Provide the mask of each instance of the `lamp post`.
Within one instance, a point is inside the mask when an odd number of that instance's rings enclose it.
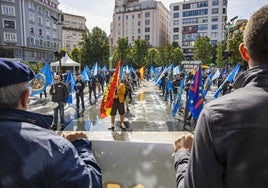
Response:
[[[59,43],[58,45],[59,51],[54,52],[54,55],[59,62],[59,72],[61,72],[61,59],[65,54],[65,52],[61,52],[60,50],[62,46],[61,44],[62,42],[62,27],[64,19],[62,12],[61,11],[58,15],[58,18],[56,18],[53,16],[50,17],[55,21],[55,24],[60,27],[56,28],[58,29],[58,39]]]
[[[224,51],[223,55],[226,59],[226,63],[225,68],[226,66],[226,70],[228,73],[228,63],[229,57],[231,57],[233,53],[233,51],[230,51],[230,43],[229,45],[230,39],[230,25],[233,25],[234,21],[239,17],[237,16],[236,16],[231,19],[230,20],[226,25],[228,26],[227,29],[227,47],[226,51]]]

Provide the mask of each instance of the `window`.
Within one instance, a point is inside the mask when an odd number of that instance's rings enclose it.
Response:
[[[173,9],[174,11],[178,11],[179,10],[179,6],[177,5],[178,6],[174,6]]]
[[[145,20],[145,25],[150,25],[150,20]]]
[[[43,40],[41,38],[39,41],[39,46],[43,46]]]
[[[150,12],[146,12],[145,15],[145,17],[150,17]]]
[[[145,30],[145,32],[150,32],[150,28],[148,27],[146,27]]]
[[[173,25],[179,25],[179,20],[174,20],[173,23]]]
[[[173,35],[173,41],[175,41],[179,40],[179,35]]]
[[[43,24],[43,20],[41,16],[38,16],[38,24],[41,25]]]
[[[118,21],[122,20],[121,19],[120,15],[119,17],[118,15]]]
[[[190,4],[183,4],[183,9],[190,9]]]
[[[30,25],[30,33],[33,34],[35,33],[34,29],[34,25]]]
[[[15,16],[15,8],[11,6],[2,5],[2,14],[5,15],[11,16]]]
[[[46,27],[50,27],[50,20],[48,19],[46,19]]]
[[[214,0],[213,2],[212,0],[212,6],[216,6],[219,5],[219,1],[218,0]]]
[[[32,37],[30,37],[30,43],[31,45],[35,45],[35,39]]]
[[[51,17],[50,16],[49,10],[46,10],[45,13],[47,17]]]
[[[173,16],[173,18],[179,18],[179,13],[174,13]]]
[[[34,14],[30,12],[29,15],[29,20],[33,22],[34,22]]]
[[[47,29],[46,32],[46,37],[49,38],[50,38],[50,30]]]
[[[173,32],[176,33],[174,32],[179,32],[179,28],[173,28]]]
[[[211,29],[214,30],[218,29],[218,25],[217,24],[213,24],[212,26],[211,24]]]
[[[135,19],[135,15],[132,15],[132,19]]]
[[[150,40],[150,35],[145,35],[145,40],[148,41]]]
[[[128,15],[126,15],[126,20],[128,20]]]
[[[14,0],[3,0],[1,1],[12,3],[14,3]]]
[[[218,8],[213,8],[212,10],[212,14],[218,14],[219,10],[218,12]]]
[[[34,8],[34,7],[33,3],[29,1],[28,4],[28,8],[33,10]]]
[[[46,44],[47,48],[50,48],[50,41],[47,41]]]
[[[39,31],[39,35],[42,36],[43,35],[43,31],[40,27]]]
[[[4,32],[4,41],[7,42],[17,42],[17,34],[15,33],[10,33]]]
[[[42,13],[42,7],[40,6],[38,6],[38,11],[41,15]]]
[[[140,28],[138,28],[138,34],[140,34]]]
[[[214,22],[218,22],[218,17],[212,17],[211,21]]]
[[[4,20],[3,25],[4,23],[4,28],[12,29],[16,29],[15,26],[15,21],[11,20]]]
[[[211,34],[211,38],[217,38],[218,36],[218,32],[212,32]]]

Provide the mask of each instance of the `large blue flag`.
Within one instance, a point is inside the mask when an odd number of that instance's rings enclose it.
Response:
[[[98,63],[96,61],[93,67],[93,74],[95,77],[98,73]]]
[[[73,76],[73,74],[70,70],[67,75],[67,77],[65,81],[65,85],[66,84],[69,91],[68,91],[69,93],[67,101],[68,104],[72,104],[72,94],[75,90],[75,80]]]
[[[83,82],[90,80],[89,79],[88,72],[87,74],[86,68],[86,66],[81,73],[81,74],[83,77]]]
[[[188,103],[189,109],[192,115],[194,120],[197,120],[201,111],[203,107],[203,103],[202,86],[202,76],[201,67],[199,64],[198,69],[195,74],[193,79],[193,83],[191,85],[189,89],[188,98]]]
[[[178,110],[179,110],[182,96],[184,88],[186,76],[185,75],[184,79],[181,80],[180,84],[179,88],[180,87],[179,91],[177,92],[179,92],[177,97],[178,97],[176,100],[174,97],[174,103],[172,112],[171,116],[174,117],[175,117]]]
[[[222,90],[225,83],[228,82],[232,83],[234,80],[237,74],[240,70],[240,66],[241,65],[237,64],[226,78],[220,86],[216,91],[214,94],[213,98],[216,98],[214,99],[218,98],[218,97],[220,94]]]
[[[31,96],[39,94],[45,91],[46,87],[50,84],[52,83],[53,74],[50,69],[50,65],[47,63],[46,62],[44,66],[41,70],[30,83],[30,85],[32,88]]]

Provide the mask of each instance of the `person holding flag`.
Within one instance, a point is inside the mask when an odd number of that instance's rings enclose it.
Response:
[[[233,84],[234,91],[228,94],[214,100],[206,104],[198,118],[194,136],[189,134],[178,138],[174,143],[175,163],[177,188],[192,188],[196,187],[201,188],[235,188],[239,187],[244,188],[250,188],[254,187],[263,188],[267,187],[267,173],[268,153],[268,135],[268,115],[268,78],[268,4],[254,13],[249,20],[246,26],[243,37],[243,43],[240,44],[239,49],[241,56],[249,64],[249,69],[239,74]]]

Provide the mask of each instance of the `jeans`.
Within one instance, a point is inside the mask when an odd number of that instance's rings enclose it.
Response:
[[[58,111],[60,114],[60,122],[62,126],[65,124],[64,115],[64,102],[56,102],[58,103],[58,107],[54,108],[54,124],[57,125],[58,121]]]

